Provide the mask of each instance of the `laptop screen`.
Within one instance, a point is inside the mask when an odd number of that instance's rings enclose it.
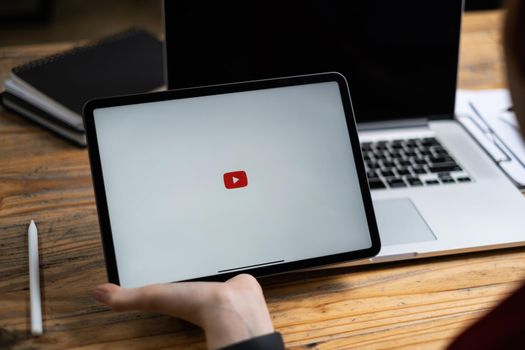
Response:
[[[343,0],[327,0],[177,1],[165,0],[165,13],[168,85],[170,89],[330,71],[342,72],[349,81],[357,122],[368,122],[413,118],[452,118],[454,108],[462,0],[406,0],[402,1],[382,0],[353,1]]]

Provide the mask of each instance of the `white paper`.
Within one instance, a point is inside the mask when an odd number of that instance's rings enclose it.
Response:
[[[468,129],[472,131],[472,123],[465,123],[468,117],[479,129],[477,132],[472,132],[473,136],[483,144],[486,145],[488,140],[493,140],[494,145],[506,154],[509,159],[503,160],[500,156],[495,159],[506,173],[520,185],[525,185],[525,143],[522,138],[518,123],[515,114],[509,111],[512,103],[508,90],[504,89],[494,89],[492,90],[458,90],[456,97],[456,114],[459,120]],[[492,154],[490,150],[495,150],[493,146],[485,146],[488,152]]]

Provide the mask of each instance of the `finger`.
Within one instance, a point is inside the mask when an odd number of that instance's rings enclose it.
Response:
[[[219,283],[207,282],[186,282],[184,283],[159,284],[136,288],[122,288],[113,284],[104,284],[96,287],[93,294],[97,300],[109,306],[116,311],[121,311],[136,310],[160,313],[182,318],[198,325],[201,324],[200,314],[203,306],[210,300],[218,287]]]
[[[111,295],[119,289],[120,287],[117,285],[109,283],[105,283],[98,286],[93,290],[93,295],[94,299],[104,304],[111,306],[110,303]]]

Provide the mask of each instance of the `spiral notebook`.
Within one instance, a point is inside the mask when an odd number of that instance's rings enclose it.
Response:
[[[85,145],[82,115],[83,105],[89,100],[95,98],[139,93],[161,89],[164,83],[162,42],[154,36],[141,29],[131,29],[95,42],[54,55],[30,62],[12,69],[10,78],[5,83],[5,92],[2,98],[3,106],[32,120],[78,144]]]

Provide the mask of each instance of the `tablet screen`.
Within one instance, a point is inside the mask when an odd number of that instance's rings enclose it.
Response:
[[[121,286],[132,287],[153,283],[177,281],[314,258],[370,248],[372,243],[338,83],[332,81],[307,84],[100,108],[94,109],[93,114],[116,263]]]

